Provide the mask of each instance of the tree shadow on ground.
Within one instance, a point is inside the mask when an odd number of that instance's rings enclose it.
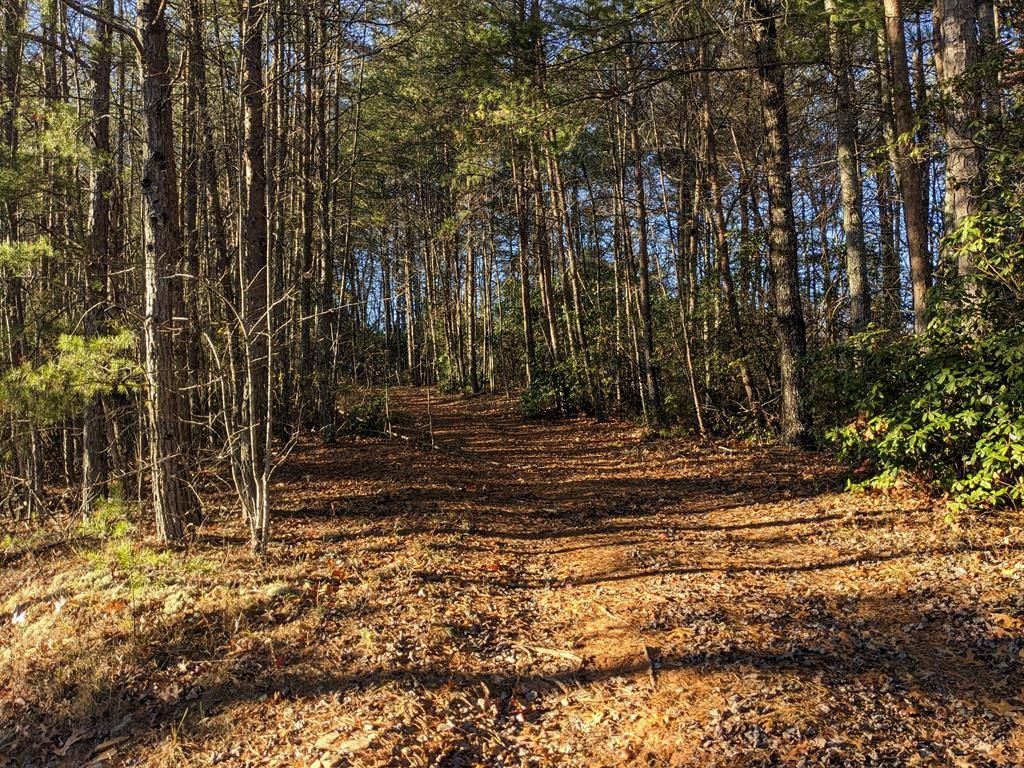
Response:
[[[318,544],[351,543],[354,558],[372,550],[375,538],[396,537],[402,547],[415,536],[436,537],[429,545],[453,553],[521,545],[537,555],[556,555],[613,545],[619,554],[665,535],[709,534],[709,539],[764,530],[780,534],[746,542],[763,550],[789,545],[786,527],[828,528],[846,516],[819,508],[814,497],[839,488],[845,474],[830,465],[809,466],[790,452],[754,449],[740,457],[706,457],[693,445],[682,450],[701,459],[700,473],[645,475],[641,466],[618,467],[637,447],[595,437],[585,447],[565,447],[577,424],[552,428],[502,419],[490,424],[522,442],[500,450],[488,447],[494,435],[464,441],[457,455],[391,442],[372,441],[298,452],[278,479],[288,486],[280,495],[278,540],[312,539]],[[453,687],[469,690],[486,684],[502,704],[499,719],[512,718],[511,693],[525,689],[547,692],[593,688],[627,678],[647,679],[651,663],[643,653],[575,662],[537,657],[519,674],[506,660],[520,642],[541,641],[506,630],[492,645],[473,645],[468,632],[453,635],[452,645],[467,644],[466,664],[388,659],[358,651],[359,637],[339,634],[331,639],[346,648],[340,658],[324,658],[314,642],[270,650],[273,628],[323,609],[300,601],[285,617],[268,615],[263,607],[150,617],[149,623],[123,626],[88,645],[41,656],[17,684],[19,700],[0,698],[0,749],[19,764],[84,763],[99,742],[124,737],[129,748],[166,742],[175,728],[255,702],[307,701],[326,694],[368,694],[385,685],[432,693]],[[986,617],[997,607],[964,595],[931,595],[926,602],[948,606],[937,612],[923,606],[921,593],[853,600],[843,607],[816,602],[804,593],[764,593],[748,614],[684,607],[645,634],[666,677],[680,671],[703,676],[771,676],[798,687],[823,686],[839,701],[874,672],[887,675],[897,698],[919,693],[937,712],[950,704],[978,709],[980,698],[1020,689],[1020,642],[998,634]],[[684,539],[651,550],[669,561],[649,568],[635,563],[570,578],[569,587],[606,586],[619,582],[722,573],[780,577],[985,550],[945,547],[876,552],[795,562],[753,562],[738,554],[731,563],[672,560],[690,545]],[[480,591],[470,622],[479,622],[491,596],[551,588],[551,581],[534,575],[426,571],[402,568],[401,578],[448,595],[470,587]],[[405,586],[391,568],[367,598],[343,609],[360,630],[387,614],[390,627],[415,627],[416,601],[398,607],[385,599]],[[233,535],[214,530],[201,533],[202,547],[238,546]],[[701,626],[709,632],[687,642],[671,639],[669,629]],[[349,481],[340,491],[312,494],[304,477],[327,486],[339,477]],[[554,471],[497,469],[493,463],[531,465],[543,456]],[[427,711],[419,728],[438,730],[444,713]],[[438,417],[438,434],[470,428]],[[54,752],[80,731],[87,734],[61,757]],[[285,562],[292,551],[283,546],[268,557]],[[252,644],[237,649],[240,622]],[[830,714],[830,718],[856,718],[855,707]],[[371,464],[387,451],[387,464]]]
[[[19,703],[6,702],[0,712],[0,744],[19,765],[82,764],[97,744],[111,738],[124,738],[128,748],[161,742],[196,713],[215,714],[255,700],[300,701],[331,693],[353,693],[391,684],[426,692],[454,686],[468,690],[486,684],[498,700],[508,703],[513,692],[530,689],[542,692],[591,687],[618,678],[648,676],[650,661],[641,654],[605,665],[588,658],[581,667],[571,662],[536,661],[536,672],[511,677],[506,663],[461,670],[437,663],[378,666],[354,656],[346,669],[284,650],[274,657],[261,648],[231,656],[224,652],[239,625],[236,611],[172,617],[151,627],[132,639],[133,673],[107,680],[104,693],[76,712],[55,708],[44,692],[53,693],[54,666],[38,666],[19,689],[30,694]],[[916,693],[918,702],[939,711],[950,706],[977,708],[982,697],[1008,696],[1018,691],[1021,683],[1020,639],[994,634],[985,616],[994,606],[963,604],[956,595],[931,595],[922,609],[923,595],[905,594],[856,601],[844,610],[805,601],[773,606],[772,633],[738,642],[727,635],[742,618],[722,615],[722,638],[687,647],[656,647],[661,676],[683,669],[703,675],[770,675],[797,685],[825,686],[840,701],[852,685],[871,686],[870,675],[884,674],[890,680],[888,696],[900,699]],[[87,649],[102,670],[108,655],[123,652],[127,637],[116,637],[99,647]],[[75,733],[87,734],[61,757],[55,751]],[[67,680],[66,697],[87,681]],[[858,712],[836,712],[832,718],[857,718]],[[255,613],[245,617],[256,629],[260,619]],[[428,716],[423,728],[440,725]],[[498,717],[513,716],[507,708]],[[67,662],[54,657],[50,665]],[[677,620],[695,620],[684,614]]]

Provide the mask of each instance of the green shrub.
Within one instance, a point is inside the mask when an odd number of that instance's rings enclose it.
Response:
[[[831,426],[825,433],[846,457],[872,461],[876,474],[870,482],[886,483],[904,472],[912,472],[950,496],[952,511],[997,506],[1024,507],[1024,239],[1024,182],[1019,171],[1024,155],[1018,102],[992,136],[992,146],[986,161],[986,188],[978,211],[945,236],[943,259],[948,266],[965,257],[972,269],[958,278],[947,273],[927,298],[931,319],[927,332],[913,338],[872,330],[831,351],[828,360],[816,367],[818,381],[813,383],[818,423]]]
[[[135,530],[135,524],[131,519],[129,506],[121,499],[113,497],[98,501],[92,513],[79,524],[78,531],[83,536],[104,541],[113,541],[127,539]]]
[[[874,329],[854,337],[848,345],[832,350],[833,359],[817,368],[814,403],[820,424],[830,425],[824,433],[844,457],[856,461],[870,460],[876,474],[870,482],[884,484],[909,471],[949,495],[955,509],[1024,504],[1024,324],[973,334],[966,322],[933,322],[927,333],[917,337],[896,337]]]
[[[338,412],[337,429],[340,434],[357,435],[379,435],[388,431],[387,407],[384,395],[365,392],[360,392],[339,396],[337,406]]]
[[[116,334],[90,339],[65,333],[58,338],[54,349],[38,364],[26,362],[6,372],[0,379],[0,413],[30,418],[40,425],[55,424],[71,414],[78,413],[98,395],[111,393],[128,394],[136,390],[141,383],[142,371],[135,357],[136,338],[129,331],[122,331]]]
[[[585,377],[580,366],[572,359],[567,359],[552,367],[538,370],[532,378],[531,385],[522,391],[520,398],[520,410],[525,419],[540,419],[575,415],[590,411],[591,404]]]

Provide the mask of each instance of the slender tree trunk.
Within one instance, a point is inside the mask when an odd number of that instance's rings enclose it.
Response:
[[[231,269],[226,223],[227,217],[222,199],[218,175],[216,145],[213,131],[214,121],[210,113],[207,89],[205,47],[203,37],[203,24],[199,0],[189,0],[189,75],[194,81],[194,90],[196,102],[196,118],[200,126],[200,133],[197,139],[200,144],[198,153],[200,169],[208,191],[210,204],[208,222],[212,231],[215,259],[210,270],[213,285],[219,286],[224,293],[220,298],[225,307],[233,303],[233,284],[229,277]]]
[[[535,223],[533,231],[533,244],[537,254],[538,284],[540,288],[541,307],[543,320],[542,327],[549,354],[549,361],[554,366],[561,358],[557,327],[552,279],[551,253],[548,222],[543,197],[543,183],[540,172],[538,150],[531,144],[530,151],[530,183],[533,199],[533,216]]]
[[[266,196],[263,54],[264,0],[246,0],[243,7],[242,30],[243,169],[246,194],[242,233],[240,311],[245,347],[245,364],[243,380],[238,383],[247,394],[242,425],[242,474],[246,480],[242,494],[242,500],[250,530],[251,547],[258,552],[264,548],[269,534],[270,514],[268,488],[270,432],[269,428],[270,386],[270,308],[268,300],[268,234]]]
[[[836,0],[826,0],[826,8],[829,14],[829,45],[836,101],[837,156],[842,199],[846,260],[846,270],[850,296],[850,323],[856,331],[862,328],[870,321],[870,298],[862,208],[862,194],[857,135],[857,121],[854,109],[846,30],[836,18]]]
[[[198,508],[180,435],[182,363],[176,350],[177,332],[174,315],[174,278],[181,252],[172,112],[171,70],[167,44],[167,28],[162,0],[138,0],[143,107],[145,122],[145,160],[141,187],[144,208],[145,276],[145,366],[147,386],[148,439],[152,478],[152,488],[158,539],[177,542],[186,536],[190,527],[198,523]]]
[[[583,312],[581,297],[583,284],[579,262],[581,256],[571,219],[568,214],[568,198],[558,159],[549,154],[547,160],[556,217],[560,223],[559,229],[564,233],[564,249],[568,264],[568,272],[563,278],[563,291],[571,295],[572,307],[572,318],[569,336],[576,338],[576,345],[579,350],[590,396],[593,413],[599,420],[603,418],[603,407],[599,385],[594,374],[588,335],[584,327]],[[571,321],[567,318],[567,325]],[[566,313],[570,311],[567,306]]]
[[[754,34],[759,76],[763,92],[763,114],[766,144],[765,169],[768,187],[770,216],[769,252],[775,329],[779,347],[782,404],[781,417],[784,440],[791,445],[805,446],[810,444],[810,418],[804,404],[804,385],[803,358],[806,351],[806,330],[800,302],[797,244],[792,201],[791,167],[784,71],[780,62],[780,44],[776,17],[780,6],[770,0],[753,0],[757,16]]]
[[[755,417],[759,417],[760,413],[746,359],[747,351],[732,271],[729,245],[727,238],[727,228],[722,199],[717,141],[711,109],[710,79],[706,75],[703,79],[702,116],[704,127],[707,176],[710,188],[718,271],[725,296],[727,309],[734,336],[738,369],[748,407]],[[706,62],[706,52],[701,50],[702,61]]]
[[[662,424],[663,417],[656,375],[654,357],[654,334],[650,298],[649,231],[646,198],[644,165],[636,123],[631,123],[630,130],[631,150],[636,191],[637,229],[637,248],[639,281],[638,290],[638,309],[641,320],[643,385],[646,390],[650,409],[649,417],[654,424]],[[634,103],[632,109],[634,121],[636,111]]]
[[[312,58],[311,21],[307,16],[303,21],[303,57],[306,65],[303,74],[303,132],[305,151],[301,153],[302,180],[301,235],[301,273],[299,279],[299,356],[300,411],[306,426],[310,426],[316,421],[313,406],[316,391],[313,385],[313,377],[315,364],[312,339],[315,318],[313,296],[316,276],[313,244],[316,225],[314,214],[316,190],[313,165],[316,143],[326,137],[319,137],[314,131],[314,115],[316,111],[313,92],[316,65]],[[330,342],[325,338],[318,341],[325,346]]]
[[[692,257],[689,252],[693,240],[693,232],[695,225],[692,214],[692,184],[681,164],[680,176],[677,187],[678,192],[677,197],[676,225],[675,269],[677,288],[677,300],[681,324],[683,349],[690,392],[694,409],[694,414],[700,435],[704,438],[706,431],[703,416],[703,410],[698,391],[693,360],[690,327],[690,316],[688,311],[689,295],[693,288],[690,282],[689,262]]]
[[[467,271],[466,277],[467,287],[467,300],[466,304],[467,314],[466,321],[468,328],[469,383],[471,390],[475,395],[480,391],[477,358],[476,283],[477,279],[476,266],[476,255],[472,234],[469,235],[466,245]]]
[[[412,261],[415,244],[413,231],[411,225],[407,223],[408,234],[403,263],[404,271],[404,299],[407,365],[411,384],[420,384],[418,369],[416,362],[415,306],[412,275]]]
[[[876,40],[878,68],[876,85],[879,120],[879,132],[876,138],[879,146],[879,155],[889,154],[892,163],[879,162],[876,174],[876,190],[879,224],[879,245],[884,304],[883,311],[889,327],[899,329],[902,325],[902,283],[897,234],[898,218],[895,208],[895,188],[890,167],[896,165],[896,149],[887,48],[883,31]]]
[[[531,385],[536,365],[536,356],[533,329],[533,316],[530,292],[529,259],[529,228],[526,195],[521,163],[517,163],[514,154],[512,162],[513,182],[515,193],[515,203],[518,222],[518,235],[517,252],[521,286],[520,299],[525,349],[525,374],[527,387]]]
[[[994,0],[979,0],[977,8],[979,44],[979,56],[984,60],[989,59],[997,50],[998,5]],[[999,90],[999,79],[997,74],[985,72],[982,76],[983,87],[982,92],[983,108],[987,117],[990,121],[1001,112],[1001,98]]]
[[[86,305],[82,324],[87,338],[96,336],[105,331],[107,269],[110,262],[110,207],[113,188],[110,124],[112,31],[109,23],[97,20],[92,75],[92,149],[94,154],[90,198],[89,227],[89,248],[86,267]],[[102,399],[97,396],[87,405],[83,420],[82,449],[82,514],[89,517],[97,500],[106,493],[107,471],[104,449],[106,429]],[[104,0],[99,14],[107,18],[113,18],[114,0]]]
[[[914,48],[911,54],[911,74],[913,94],[917,146],[925,148],[931,144],[931,119],[928,102],[928,86],[926,81],[924,44],[925,40],[921,22],[921,12],[916,10],[914,22]],[[927,154],[919,158],[924,218],[927,225],[926,233],[929,238],[926,242],[930,252],[933,244],[931,238],[931,211],[932,201],[931,192],[932,160]]]
[[[891,73],[893,110],[896,136],[894,155],[896,171],[902,194],[905,224],[910,264],[916,333],[923,333],[927,326],[927,294],[932,282],[931,265],[928,247],[927,224],[920,163],[913,157],[916,146],[914,116],[910,100],[910,86],[901,0],[884,0],[885,28]]]

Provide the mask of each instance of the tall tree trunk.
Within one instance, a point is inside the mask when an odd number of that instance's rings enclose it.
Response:
[[[530,239],[527,197],[525,191],[526,186],[521,162],[517,163],[515,154],[518,148],[513,148],[512,169],[516,212],[518,223],[518,243],[517,253],[521,287],[520,298],[525,350],[525,375],[527,387],[531,385],[536,366],[536,356],[533,329],[533,313],[530,293],[529,246]]]
[[[770,216],[769,250],[775,330],[779,347],[782,404],[781,419],[784,440],[791,445],[804,446],[810,444],[810,418],[804,403],[804,381],[803,360],[806,350],[806,330],[800,302],[797,243],[792,201],[791,167],[784,71],[780,62],[780,43],[777,25],[778,3],[770,0],[754,0],[754,9],[757,15],[754,31],[755,50],[763,95],[763,115],[766,145],[765,169],[768,189]]]
[[[413,291],[412,268],[412,261],[415,244],[414,234],[411,222],[406,222],[407,238],[403,264],[406,347],[407,364],[410,383],[415,384],[420,384],[418,368],[416,364],[415,304]]]
[[[931,142],[931,121],[928,108],[928,89],[925,70],[925,38],[921,22],[921,13],[918,9],[915,13],[914,26],[914,47],[911,55],[911,73],[916,127],[916,139],[918,147],[928,147]],[[926,232],[929,238],[927,244],[930,250],[932,245],[931,236],[931,192],[932,160],[926,155],[919,158],[924,216],[927,226]]]
[[[208,191],[210,204],[208,223],[212,231],[215,259],[208,269],[213,285],[219,286],[224,293],[221,298],[225,308],[233,303],[233,283],[229,278],[231,267],[226,225],[227,215],[224,209],[218,175],[216,146],[214,134],[214,121],[210,113],[207,89],[205,47],[203,37],[203,22],[199,0],[189,0],[189,38],[188,42],[189,76],[193,81],[196,104],[196,119],[201,127],[197,140],[200,145],[198,153],[200,169]]]
[[[582,255],[571,219],[568,213],[568,197],[558,160],[551,153],[547,153],[547,163],[556,218],[560,222],[559,229],[565,235],[563,240],[565,256],[568,262],[568,269],[563,279],[563,292],[570,296],[572,305],[571,313],[572,319],[567,316],[567,324],[571,324],[569,330],[570,337],[574,337],[582,359],[582,363],[594,414],[599,420],[603,418],[603,407],[599,385],[594,375],[592,358],[589,341],[584,325],[581,295],[583,290],[583,281],[579,263]],[[568,316],[570,311],[568,307],[566,311]]]
[[[554,366],[560,359],[560,354],[552,277],[551,254],[548,220],[543,198],[543,182],[541,176],[537,149],[531,142],[530,151],[530,182],[533,198],[533,216],[535,224],[533,230],[533,245],[537,254],[538,283],[540,290],[542,317],[542,328],[549,353],[549,362]]]
[[[89,228],[89,246],[86,268],[86,305],[82,324],[87,338],[93,338],[105,330],[107,269],[110,262],[110,208],[113,186],[110,125],[111,77],[111,50],[112,32],[110,24],[105,21],[97,21],[92,75],[93,85],[91,118],[93,163],[90,197]],[[106,430],[102,399],[97,396],[87,405],[83,420],[82,451],[82,497],[81,510],[84,517],[90,515],[96,502],[106,492],[107,470],[103,446]],[[103,17],[113,18],[114,0],[104,0],[100,13]]]
[[[978,212],[982,178],[981,151],[974,134],[981,117],[981,100],[977,82],[969,80],[969,75],[980,59],[976,27],[978,16],[976,0],[936,0],[933,13],[936,55],[944,99],[942,114],[946,143],[946,194],[950,200],[952,234],[957,232],[967,219]],[[972,253],[968,248],[956,248],[957,270],[960,276],[967,277],[975,272]]]
[[[147,386],[148,441],[157,536],[164,541],[178,541],[186,536],[190,527],[198,523],[198,508],[180,435],[182,365],[176,343],[179,334],[175,324],[174,280],[181,252],[172,113],[171,71],[167,42],[167,28],[163,0],[138,0],[143,107],[145,122],[145,158],[141,187],[144,210],[145,271],[145,366]]]
[[[313,347],[315,263],[313,246],[315,229],[314,209],[316,193],[313,170],[316,142],[326,139],[314,133],[314,115],[316,111],[313,92],[316,65],[312,57],[312,23],[308,16],[303,21],[303,36],[302,45],[305,68],[303,75],[303,134],[305,151],[301,153],[302,185],[301,226],[301,272],[299,279],[299,356],[300,413],[306,426],[312,426],[315,421],[313,407],[315,392],[313,385],[313,376],[315,364]],[[322,345],[330,344],[327,338],[319,340]]]
[[[980,0],[977,7],[979,46],[979,56],[983,59],[988,59],[997,51],[998,23],[998,6],[995,0]],[[999,79],[997,73],[985,72],[981,74],[983,86],[982,93],[983,105],[986,116],[991,119],[1001,112],[1001,99],[999,91]]]
[[[856,331],[862,328],[870,321],[870,299],[866,251],[864,237],[860,167],[857,146],[857,123],[853,101],[846,31],[836,17],[836,0],[826,0],[826,9],[829,14],[829,45],[836,101],[837,157],[841,188],[846,259],[846,268],[850,297],[850,323]]]
[[[753,390],[753,386],[746,360],[747,352],[733,277],[719,174],[719,162],[717,140],[711,108],[710,78],[705,74],[703,81],[702,116],[704,131],[706,155],[706,172],[709,183],[717,262],[720,279],[725,295],[727,309],[734,336],[738,369],[748,407],[756,418],[761,413]],[[706,50],[701,50],[702,63],[707,64]]]
[[[471,231],[467,238],[466,247],[467,270],[466,274],[467,292],[466,310],[467,314],[466,321],[468,328],[468,375],[471,391],[475,394],[480,391],[478,372],[477,345],[476,298],[476,283],[477,279],[476,266],[476,253],[474,249],[474,239]]]
[[[916,147],[914,115],[910,99],[910,84],[901,0],[884,0],[885,28],[891,73],[892,95],[896,140],[894,155],[897,176],[902,194],[905,224],[910,264],[916,333],[923,333],[927,326],[928,316],[926,303],[928,290],[932,283],[931,264],[928,249],[927,223],[923,191],[921,165],[913,155]]]
[[[644,163],[636,123],[636,107],[635,102],[631,104],[630,137],[636,195],[637,227],[637,266],[639,279],[637,304],[641,323],[643,384],[650,407],[648,418],[653,424],[662,424],[663,418],[654,361],[654,336],[650,297],[649,232],[646,199]]]
[[[683,337],[683,349],[691,397],[699,433],[703,437],[706,433],[703,417],[703,409],[698,391],[693,360],[690,326],[692,314],[689,310],[690,304],[690,297],[695,288],[691,280],[690,262],[695,258],[692,251],[696,244],[695,234],[696,224],[693,213],[693,193],[700,190],[690,177],[698,174],[687,170],[692,167],[692,163],[681,163],[677,190],[676,231],[677,241],[675,251],[675,271],[677,287],[677,300]]]
[[[251,547],[258,552],[265,547],[269,530],[268,466],[270,439],[269,421],[270,389],[270,330],[268,292],[268,240],[266,192],[263,55],[264,0],[246,0],[243,7],[242,30],[243,168],[246,194],[241,248],[241,270],[240,315],[245,346],[244,379],[236,385],[243,387],[247,395],[242,425],[242,473],[246,480],[242,500],[250,530]]]
[[[882,297],[884,301],[882,309],[889,328],[900,328],[902,324],[902,283],[897,234],[898,218],[895,208],[895,189],[889,163],[882,162],[880,157],[876,174],[876,195],[878,208],[880,267],[883,288]],[[877,106],[879,117],[879,127],[876,139],[881,157],[887,153],[893,161],[890,165],[895,166],[896,149],[887,47],[883,32],[877,36],[876,43],[878,65],[876,82]]]

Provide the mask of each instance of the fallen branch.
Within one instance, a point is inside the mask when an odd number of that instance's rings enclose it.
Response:
[[[522,649],[537,655],[541,655],[568,660],[581,665],[584,663],[584,658],[576,654],[569,651],[558,649],[521,643],[515,643],[514,647]]]

